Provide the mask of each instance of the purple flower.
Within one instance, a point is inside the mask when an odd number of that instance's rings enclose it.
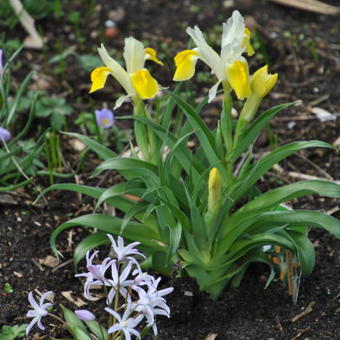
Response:
[[[85,321],[91,321],[95,320],[95,315],[89,311],[87,310],[75,310],[74,312],[80,320]]]
[[[108,109],[105,108],[101,110],[95,110],[96,121],[98,126],[104,128],[109,128],[113,126],[114,122],[114,115],[112,111]]]
[[[135,328],[141,321],[143,319],[143,315],[139,315],[135,318],[130,317],[131,313],[133,312],[131,300],[129,298],[128,301],[126,308],[122,317],[115,311],[110,308],[106,307],[105,310],[106,311],[112,315],[117,321],[113,326],[108,329],[108,333],[111,334],[118,331],[122,331],[124,333],[125,339],[126,340],[131,340],[131,334],[135,335],[139,340],[140,338],[140,334]]]
[[[108,295],[108,303],[111,304],[113,299],[119,289],[119,293],[124,297],[126,297],[128,292],[126,288],[124,287],[128,287],[132,285],[134,281],[132,280],[127,280],[128,276],[130,275],[133,263],[132,261],[129,262],[122,272],[123,273],[119,273],[118,271],[121,267],[120,265],[118,270],[117,266],[117,262],[113,261],[111,265],[112,279],[108,280],[110,286],[112,287]]]
[[[38,304],[34,298],[33,293],[34,292],[30,292],[28,298],[30,304],[33,308],[33,310],[29,310],[27,313],[26,317],[33,318],[33,319],[27,327],[26,330],[26,335],[28,335],[32,327],[37,323],[38,327],[42,330],[46,329],[45,328],[41,323],[41,318],[47,315],[48,313],[46,309],[53,305],[52,303],[44,303],[44,301],[48,295],[52,295],[55,294],[51,291],[47,291],[49,292],[44,293],[41,297]]]
[[[112,244],[112,248],[114,253],[116,257],[119,262],[125,260],[126,258],[130,260],[132,260],[132,258],[127,255],[132,255],[136,256],[137,255],[141,256],[144,258],[146,257],[142,254],[136,249],[134,247],[140,244],[140,242],[134,242],[125,246],[124,245],[124,241],[122,237],[118,235],[117,244],[116,242],[112,236],[113,235],[107,234]]]
[[[170,309],[167,305],[165,300],[162,296],[169,294],[173,291],[172,287],[157,291],[157,288],[161,278],[156,279],[152,285],[148,285],[148,290],[146,291],[140,287],[134,287],[134,290],[136,290],[139,296],[138,300],[135,304],[135,311],[143,313],[147,320],[148,326],[152,326],[154,334],[157,335],[157,329],[154,318],[157,315],[163,315],[169,318],[170,316]]]
[[[10,133],[7,129],[0,127],[0,141],[4,142],[4,141],[6,142],[11,139],[11,135]],[[1,73],[1,69],[0,67],[0,71]]]
[[[108,281],[105,277],[105,274],[107,270],[111,265],[113,261],[110,257],[104,259],[102,263],[97,265],[92,264],[93,259],[95,258],[99,251],[95,251],[90,257],[90,250],[86,254],[86,258],[87,264],[86,266],[89,272],[87,273],[76,274],[75,277],[79,277],[83,276],[87,278],[84,285],[84,296],[89,300],[94,300],[90,293],[91,286],[96,285],[110,285]]]

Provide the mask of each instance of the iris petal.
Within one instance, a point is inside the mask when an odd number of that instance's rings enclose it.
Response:
[[[248,65],[246,61],[243,61],[237,60],[227,68],[227,75],[228,81],[231,86],[234,90],[238,98],[239,99],[243,99],[249,96],[250,94],[250,81],[249,76]]]
[[[159,88],[156,79],[153,78],[148,70],[144,69],[140,70],[137,70],[135,73],[131,74],[131,80],[134,88],[138,94],[139,97],[143,99],[148,99],[154,97],[158,91]]]
[[[176,67],[176,71],[174,75],[173,80],[178,81],[182,81],[190,79],[194,74],[195,72],[195,68],[199,53],[197,51],[193,50],[185,50],[181,52],[180,52],[176,55],[174,59]]]
[[[93,70],[91,74],[91,80],[92,84],[89,93],[91,93],[103,88],[105,85],[106,80],[109,74],[110,74],[110,70],[108,67],[102,66],[104,67],[100,67]]]

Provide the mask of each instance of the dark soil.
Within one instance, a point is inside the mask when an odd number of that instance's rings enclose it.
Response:
[[[311,235],[317,254],[316,268],[311,276],[302,280],[298,302],[295,306],[280,281],[275,282],[265,291],[266,267],[252,266],[238,290],[225,290],[216,302],[197,290],[196,284],[190,278],[164,279],[164,286],[172,285],[175,289],[167,300],[172,312],[170,320],[159,318],[159,339],[205,339],[216,334],[216,339],[292,339],[338,339],[340,332],[340,260],[340,243],[324,231],[312,230]],[[301,99],[303,104],[281,113],[258,142],[257,153],[264,152],[278,140],[280,145],[295,140],[319,139],[334,145],[339,136],[340,80],[339,18],[301,11],[264,1],[238,0],[236,6],[247,18],[249,26],[256,28],[262,41],[262,58],[254,58],[250,65],[253,71],[268,59],[273,72],[279,72],[280,82],[264,103],[264,107]],[[80,29],[84,42],[80,45],[67,17],[38,21],[38,25],[47,39],[46,51],[24,51],[21,56],[24,69],[38,68],[40,75],[46,75],[52,79],[46,90],[52,95],[65,96],[76,110],[69,123],[70,130],[80,132],[71,121],[82,111],[91,111],[93,106],[101,107],[104,100],[111,104],[112,94],[120,90],[113,81],[102,91],[90,97],[87,93],[89,88],[89,74],[81,69],[72,56],[67,58],[67,72],[56,74],[47,61],[60,50],[77,44],[77,52],[84,54],[96,54],[95,49],[102,40],[109,46],[121,50],[124,37],[131,35],[147,41],[153,47],[157,47],[167,64],[162,72],[155,66],[152,71],[164,86],[171,86],[171,58],[165,59],[165,53],[172,56],[187,46],[188,39],[184,27],[196,25],[208,33],[230,16],[233,8],[227,6],[227,1],[197,1],[126,0],[118,2],[98,1],[95,12],[88,14],[83,1],[63,1],[64,11],[80,11]],[[75,278],[72,263],[67,261],[71,258],[73,246],[84,236],[84,231],[75,229],[61,236],[59,247],[64,256],[64,265],[53,269],[38,263],[50,253],[49,238],[51,233],[62,221],[93,211],[93,201],[66,192],[49,194],[46,200],[33,207],[32,202],[37,195],[31,186],[14,193],[0,194],[0,326],[27,323],[25,316],[28,307],[27,294],[36,288],[40,291],[53,290],[56,294],[56,301],[65,303],[60,292],[72,291],[73,297],[81,296],[80,282]],[[334,150],[308,150],[281,163],[282,172],[274,171],[260,181],[261,190],[266,190],[277,185],[296,181],[291,172],[338,180],[340,171],[340,157]],[[293,202],[294,207],[326,211],[339,219],[338,201],[310,196]],[[116,11],[120,7],[126,12],[118,25],[118,36],[113,39],[104,38],[104,23],[112,10]],[[336,121],[320,122],[310,110],[314,107],[320,107],[332,113],[338,113]],[[64,151],[70,168],[76,167],[79,157],[75,152],[69,150],[69,140],[65,138]],[[205,120],[213,125],[218,112],[213,103],[204,114]],[[88,184],[89,171],[94,168],[97,162],[94,157],[89,159],[85,173],[80,175],[80,180]],[[201,97],[211,84],[205,79],[202,84],[196,78],[194,88]],[[11,31],[3,28],[6,39],[25,37],[18,27]],[[50,320],[47,339],[64,332],[56,327],[53,320]],[[311,311],[293,323],[292,319],[308,307],[312,306]],[[132,108],[127,103],[116,115],[125,115]],[[12,286],[13,292],[6,291],[4,287],[7,282]],[[125,121],[119,121],[119,128],[129,127]],[[13,74],[19,84],[23,74]],[[38,185],[48,185],[43,180],[38,179]],[[324,1],[336,5],[338,1]],[[207,71],[202,64],[199,69]],[[111,182],[118,178],[107,178]]]

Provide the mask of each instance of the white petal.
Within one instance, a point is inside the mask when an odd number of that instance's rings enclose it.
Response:
[[[244,19],[240,13],[239,11],[235,10],[232,15],[232,17],[227,20],[227,23],[223,23],[223,27],[222,42],[221,46],[222,48],[226,45],[236,40],[239,44],[242,44],[244,38],[245,24]]]
[[[220,57],[219,56],[207,43],[201,31],[198,26],[195,26],[193,30],[191,27],[188,27],[186,31],[190,36],[193,40],[195,44],[198,48],[199,52],[200,53],[199,58],[208,65],[219,79],[224,76],[221,72],[222,71],[220,67],[221,61]]]
[[[115,104],[114,108],[113,108],[114,110],[118,108],[126,101],[130,98],[130,95],[127,95],[119,97]]]
[[[210,103],[216,96],[217,91],[219,86],[221,82],[222,81],[219,81],[211,87],[209,91],[208,98],[209,96],[208,102]]]
[[[99,47],[98,52],[103,62],[110,70],[112,75],[121,85],[129,95],[131,95],[135,94],[135,91],[132,86],[131,82],[130,77],[124,68],[117,62],[112,58],[109,55],[103,44],[102,44],[100,49]]]
[[[124,56],[125,61],[128,73],[134,73],[138,70],[140,70],[144,68],[145,56],[144,47],[143,43],[139,41],[132,37],[130,37],[125,39],[125,44],[123,56]]]

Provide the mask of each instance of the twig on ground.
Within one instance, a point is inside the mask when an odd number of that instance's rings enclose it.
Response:
[[[319,177],[301,173],[290,171],[285,171],[282,167],[277,164],[273,166],[273,169],[280,173],[284,173],[287,176],[300,179],[307,180],[324,180],[329,181],[329,179],[327,178]],[[337,183],[335,184],[340,184],[340,181],[332,180],[332,182]]]
[[[304,310],[300,313],[293,317],[290,321],[294,323],[295,322],[299,320],[301,318],[307,315],[313,311],[313,306],[315,305],[315,301],[311,301],[313,302],[310,302]]]

